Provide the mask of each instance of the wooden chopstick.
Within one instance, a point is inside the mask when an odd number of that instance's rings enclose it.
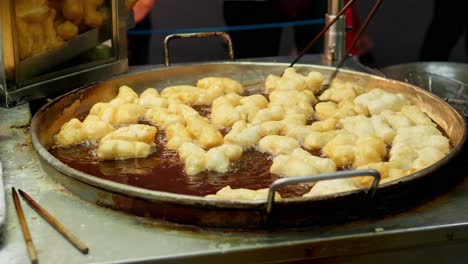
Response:
[[[38,260],[36,252],[29,230],[28,226],[26,222],[21,204],[17,193],[14,187],[12,189],[12,196],[17,214],[23,234],[25,240],[28,253],[32,264],[37,264]]]
[[[18,191],[20,194],[35,211],[48,222],[71,243],[80,251],[84,254],[86,254],[89,252],[89,248],[60,223],[59,223],[57,219],[55,218],[36,202],[27,194],[20,189]]]

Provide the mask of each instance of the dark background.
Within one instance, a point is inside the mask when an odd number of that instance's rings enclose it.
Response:
[[[380,9],[367,31],[373,42],[376,68],[395,64],[418,61],[419,53],[426,29],[429,25],[432,16],[433,0],[384,0]],[[160,0],[153,10],[151,15],[152,29],[170,29],[224,26],[222,7],[223,0],[205,0],[201,1],[187,0]],[[227,58],[225,47],[221,41],[205,39],[207,40],[179,40],[172,43],[170,49],[174,62],[182,62],[212,60],[221,60]],[[154,64],[163,64],[162,45],[165,34],[157,34],[151,36],[149,63]],[[292,32],[291,28],[285,28],[283,32],[279,55],[290,55],[294,49],[292,38]],[[467,56],[463,48],[463,36],[451,54],[450,61],[467,62]],[[365,15],[375,1],[367,0],[358,0],[357,9],[361,17]]]

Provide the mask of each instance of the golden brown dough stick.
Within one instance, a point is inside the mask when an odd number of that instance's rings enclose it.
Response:
[[[92,28],[95,28],[101,26],[103,22],[103,18],[101,14],[99,13],[98,9],[103,5],[104,1],[102,0],[85,0],[83,1],[84,5],[84,24]]]
[[[32,55],[33,41],[32,37],[29,33],[28,24],[22,19],[17,17],[16,22],[17,29],[18,35],[18,41],[19,55],[21,60],[25,59],[31,56]]]
[[[79,0],[64,0],[63,2],[62,13],[64,17],[68,20],[69,20],[74,24],[79,25],[83,19],[84,17],[84,5],[85,1]]]
[[[57,35],[66,41],[72,39],[77,36],[79,32],[79,28],[76,25],[69,21],[65,21],[64,23],[58,25],[57,28]]]
[[[50,49],[58,47],[62,45],[63,44],[63,40],[57,36],[57,33],[54,24],[56,13],[55,9],[50,9],[49,12],[48,17],[44,20],[43,25],[43,34],[45,35],[46,39],[46,45],[47,45],[46,49]]]

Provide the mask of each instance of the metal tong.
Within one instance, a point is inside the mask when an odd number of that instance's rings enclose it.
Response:
[[[345,53],[338,63],[327,84],[323,84],[321,90],[327,89],[330,84],[337,74],[339,70],[344,64],[346,60],[350,55],[351,50],[356,46],[357,42],[364,31],[374,16],[381,4],[382,0],[376,0],[376,2],[366,17],[363,23],[357,32],[352,41],[351,45],[347,48]],[[353,5],[356,0],[349,0],[345,5],[331,21],[318,33],[298,55],[291,63],[288,67],[293,67],[310,49],[329,29],[346,11],[352,5]]]

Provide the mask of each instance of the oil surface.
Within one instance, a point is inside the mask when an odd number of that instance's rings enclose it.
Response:
[[[231,169],[226,173],[218,173],[211,171],[205,171],[195,175],[187,175],[184,171],[184,165],[176,151],[165,148],[167,142],[164,130],[158,127],[158,131],[154,142],[155,146],[150,156],[144,158],[108,161],[99,161],[96,156],[97,144],[86,143],[70,147],[54,147],[49,150],[51,154],[64,163],[73,168],[96,177],[120,183],[152,190],[191,195],[202,196],[215,193],[222,188],[228,185],[232,188],[245,188],[255,190],[269,187],[279,176],[269,172],[273,157],[268,154],[251,149],[245,150],[241,158],[231,165]],[[284,197],[292,197],[301,196],[310,190],[310,185],[296,185],[281,188],[279,192]],[[209,117],[212,107],[204,106],[193,106],[202,116]],[[263,88],[262,83],[251,84],[245,95],[255,94]],[[223,129],[219,131],[224,135],[228,133],[230,129]],[[87,113],[76,117],[83,121]],[[146,124],[148,122],[139,122]]]
[[[145,158],[108,161],[99,161],[96,156],[97,144],[85,143],[70,147],[54,147],[49,150],[51,154],[64,163],[73,168],[93,176],[120,183],[152,190],[181,194],[203,196],[215,193],[222,188],[228,185],[232,188],[245,188],[255,190],[269,187],[279,176],[269,172],[273,157],[268,154],[251,149],[245,150],[241,158],[231,165],[230,171],[226,173],[218,173],[211,171],[205,171],[195,175],[187,175],[184,171],[184,165],[176,151],[165,148],[166,140],[164,130],[158,127],[158,131],[154,143],[152,154]],[[310,185],[295,185],[281,188],[279,192],[284,198],[301,196],[310,190]],[[194,107],[202,116],[208,117],[211,112],[210,107],[201,106]],[[322,150],[308,150],[312,155],[324,157]],[[76,117],[82,121],[88,114],[87,113]],[[339,170],[353,169],[349,166],[337,168]],[[219,130],[224,135],[228,133],[230,129]],[[307,119],[308,126],[317,120]],[[254,88],[247,95],[257,92]],[[444,130],[438,127],[441,132],[447,137]],[[387,154],[390,150],[390,146],[387,146]],[[388,154],[383,161],[388,161]]]
[[[182,194],[202,196],[215,193],[220,189],[230,184],[231,188],[244,188],[256,190],[269,187],[272,182],[280,177],[269,172],[272,161],[272,156],[252,149],[245,150],[241,158],[231,165],[230,171],[226,173],[218,173],[210,171],[205,171],[198,174],[189,176],[184,171],[184,164],[179,158],[177,152],[164,148],[166,140],[163,129],[158,129],[153,152],[149,157],[144,158],[109,161],[98,161],[95,154],[97,148],[97,144],[82,144],[71,147],[56,147],[49,150],[54,156],[64,163],[73,168],[94,176],[111,181],[147,189]],[[299,196],[307,192],[311,188],[304,185],[283,187],[280,192],[283,197],[290,197]]]

